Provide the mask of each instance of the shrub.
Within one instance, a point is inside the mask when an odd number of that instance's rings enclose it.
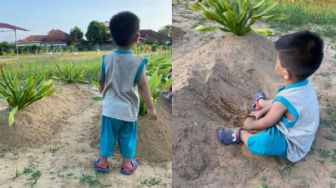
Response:
[[[262,29],[253,29],[251,26],[258,21],[262,19],[269,21],[270,20],[281,20],[289,18],[283,14],[268,14],[278,3],[266,4],[268,0],[262,0],[257,3],[250,2],[249,0],[203,0],[203,1],[195,3],[189,7],[193,10],[201,13],[203,17],[209,20],[214,21],[220,24],[220,26],[211,26],[199,25],[194,29],[201,31],[213,31],[219,29],[225,32],[231,32],[239,36],[241,36],[249,32],[254,32],[265,35],[269,35],[272,34],[270,30],[266,28]]]
[[[44,97],[49,96],[54,93],[56,89],[52,87],[52,80],[45,81],[43,75],[36,78],[31,74],[26,80],[19,80],[15,75],[14,77],[8,72],[3,69],[1,69],[0,89],[0,93],[7,101],[11,110],[9,114],[8,121],[10,127],[14,122],[15,116],[18,110],[22,109],[28,106],[34,102]]]
[[[54,79],[60,80],[67,83],[77,83],[75,82],[84,83],[89,83],[83,79],[85,74],[85,71],[82,69],[76,69],[72,63],[65,63],[67,64],[56,65],[59,72],[58,71],[57,76],[54,76]]]

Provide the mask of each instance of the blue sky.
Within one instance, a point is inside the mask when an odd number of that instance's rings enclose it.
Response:
[[[171,25],[172,17],[172,5],[171,0],[0,0],[0,22],[8,23],[31,30],[28,32],[18,31],[18,39],[20,39],[30,35],[35,35],[39,34],[43,35],[48,33],[52,29],[60,29],[69,34],[71,28],[78,26],[85,34],[88,24],[93,20],[104,22],[109,20],[113,15],[121,11],[126,10],[131,11],[138,15],[141,21],[140,29],[150,29],[157,30],[166,25]],[[11,32],[0,32],[0,41],[7,40],[14,40],[14,34]]]

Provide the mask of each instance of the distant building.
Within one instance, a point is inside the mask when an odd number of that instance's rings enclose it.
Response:
[[[171,41],[172,39],[168,36],[153,30],[149,29],[142,29],[144,30],[140,30],[140,41],[146,39],[151,39],[159,41],[159,42],[168,44],[172,42]],[[108,29],[109,27],[109,22],[107,21],[102,23],[105,25]],[[113,42],[111,38],[107,40],[109,41],[107,42]]]
[[[140,38],[141,40],[148,39],[153,39],[163,43],[167,43],[166,44],[171,42],[171,38],[166,35],[163,34],[155,31],[153,30],[148,29],[146,30],[140,30]]]
[[[36,46],[49,48],[53,47],[54,48],[66,48],[67,46],[67,39],[69,35],[66,33],[60,30],[52,30],[46,35],[31,35],[23,39],[17,41],[19,47],[20,46]]]

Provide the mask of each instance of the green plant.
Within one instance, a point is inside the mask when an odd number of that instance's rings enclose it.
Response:
[[[7,101],[11,110],[9,114],[8,121],[10,127],[14,122],[15,116],[18,110],[20,110],[28,106],[34,102],[44,97],[49,96],[54,93],[56,89],[52,87],[52,80],[44,81],[44,76],[40,76],[36,78],[31,74],[27,79],[23,81],[19,80],[16,76],[12,76],[10,72],[8,72],[1,68],[0,92],[4,97]]]
[[[336,170],[335,170],[331,172],[330,176],[331,178],[335,178],[336,180]]]
[[[87,81],[83,80],[84,74],[85,76],[85,71],[81,69],[76,69],[72,63],[68,63],[66,64],[56,65],[59,72],[59,74],[53,78],[69,83],[73,83],[77,82],[82,83],[88,83]]]
[[[161,180],[163,179],[159,178],[153,177],[155,178],[144,179],[146,180],[141,180],[140,185],[141,186],[146,186],[151,187],[157,185],[158,185],[163,181]]]
[[[28,179],[27,179],[31,185],[37,184],[36,183],[41,176],[42,174],[40,170],[36,170],[32,168],[28,167],[25,167],[22,173],[22,174],[27,175],[29,175]]]
[[[171,61],[170,61],[166,58],[163,57],[149,62],[147,66],[147,76],[149,77],[148,82],[149,87],[152,98],[155,103],[158,99],[163,90],[168,89],[172,84],[172,78],[168,78],[168,75],[171,68]],[[146,114],[147,110],[142,97],[141,96],[140,101],[139,114],[143,116],[144,115]]]
[[[203,0],[203,1],[195,3],[189,7],[195,11],[200,12],[206,19],[217,22],[221,26],[213,26],[199,25],[194,29],[201,31],[213,31],[219,29],[225,32],[231,32],[239,36],[242,36],[247,33],[252,31],[260,34],[267,35],[273,34],[270,30],[266,28],[262,29],[253,29],[251,26],[255,23],[260,20],[283,20],[289,18],[285,15],[280,13],[270,14],[269,13],[278,3],[274,3],[270,5],[265,3],[269,0],[262,0],[257,3],[254,3],[249,0]]]
[[[257,188],[271,188],[271,186],[270,186],[265,183],[261,183],[257,185]]]
[[[91,175],[82,174],[80,178],[80,183],[83,184],[89,184],[90,186],[99,184],[99,182],[96,177],[90,176]]]
[[[320,124],[324,126],[329,127],[333,129],[336,129],[336,113],[334,109],[336,108],[336,102],[332,101],[328,101],[326,105],[326,108],[324,112],[321,117],[321,122]]]

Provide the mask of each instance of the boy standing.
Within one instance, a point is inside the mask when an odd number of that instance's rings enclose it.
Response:
[[[147,111],[151,119],[156,119],[157,115],[151,100],[151,96],[146,77],[145,68],[147,59],[134,54],[131,50],[134,44],[138,42],[140,35],[139,31],[140,21],[137,16],[130,12],[120,12],[111,18],[109,26],[112,37],[118,47],[119,48],[110,54],[103,56],[101,73],[99,77],[100,90],[103,94],[102,123],[100,137],[100,158],[94,161],[94,166],[97,171],[104,173],[109,172],[108,157],[112,156],[115,144],[118,142],[120,152],[123,158],[122,166],[120,172],[125,175],[131,175],[137,167],[137,161],[135,160],[137,132],[137,119],[139,107],[139,101],[138,88],[147,107]]]
[[[275,42],[276,54],[276,60],[275,71],[278,76],[284,80],[285,86],[279,89],[273,100],[265,100],[265,94],[259,93],[255,96],[254,103],[255,111],[251,112],[249,117],[245,120],[242,128],[235,130],[227,130],[223,128],[218,131],[218,137],[221,142],[225,144],[234,144],[243,142],[247,147],[250,152],[260,155],[281,156],[292,162],[297,162],[306,156],[310,150],[317,130],[319,125],[319,106],[316,94],[314,89],[307,79],[310,76],[319,68],[323,58],[323,42],[321,38],[313,33],[307,31],[303,32],[299,32],[282,36],[279,40]],[[251,131],[261,131],[256,134],[252,134]]]

